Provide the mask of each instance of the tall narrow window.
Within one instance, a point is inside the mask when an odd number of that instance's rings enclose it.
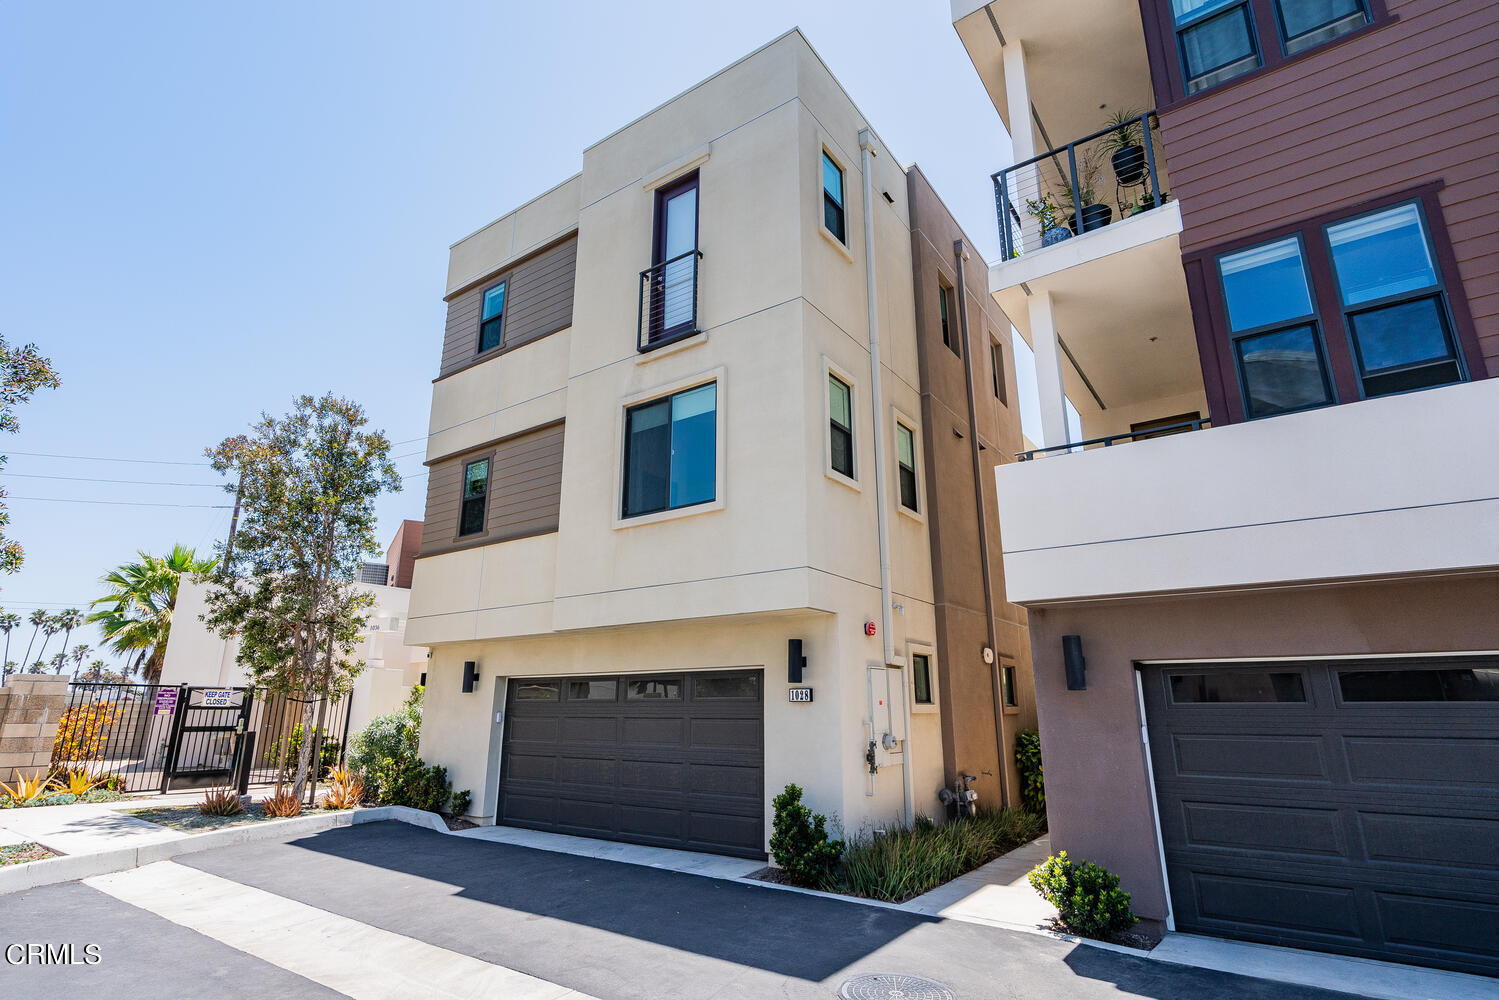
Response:
[[[1008,707],[1016,707],[1018,704],[1015,669],[1014,665],[1004,664],[1001,669],[1003,706]]]
[[[1285,52],[1291,55],[1331,40],[1370,23],[1364,0],[1277,0],[1275,4]]]
[[[1260,61],[1249,0],[1172,0],[1179,53],[1185,79],[1186,91],[1189,95],[1224,82],[1258,68]]]
[[[913,511],[918,511],[918,495],[914,435],[913,431],[903,423],[897,422],[896,428],[899,488],[899,499],[901,506]]]
[[[1421,213],[1416,203],[1407,203],[1328,226],[1326,233],[1358,371],[1365,396],[1384,395],[1459,381],[1463,376],[1449,318],[1447,303]]]
[[[854,459],[851,388],[837,376],[829,374],[830,453],[830,463],[833,470],[852,479],[855,471]]]
[[[506,289],[506,282],[501,282],[483,293],[478,349],[479,354],[501,345]]]
[[[1329,404],[1334,398],[1317,326],[1300,240],[1292,236],[1221,257],[1218,262],[1246,415],[1251,418],[1295,411]]]
[[[939,305],[939,316],[943,343],[955,353],[960,355],[956,325],[956,313],[952,302],[953,290],[950,286],[939,281],[938,289]]]
[[[626,411],[623,516],[629,517],[708,502],[716,498],[716,383],[711,383],[633,407]]]
[[[649,290],[647,341],[653,342],[685,336],[694,332],[697,325],[698,227],[699,193],[698,176],[693,174],[657,191],[656,204],[654,259]]]
[[[997,342],[991,341],[990,347],[991,361],[991,373],[994,397],[1004,406],[1008,407],[1002,346]]]
[[[913,703],[921,705],[928,705],[933,704],[930,661],[928,654],[912,653],[912,669]]]
[[[847,244],[844,193],[844,173],[825,151],[822,158],[824,225],[833,236],[843,243]]]
[[[459,535],[464,536],[481,533],[484,529],[487,496],[489,483],[489,458],[465,464],[464,471],[460,517]]]

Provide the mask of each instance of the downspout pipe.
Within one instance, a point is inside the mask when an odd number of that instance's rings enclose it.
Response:
[[[872,131],[866,127],[859,132],[861,161],[866,282],[866,304],[870,357],[871,389],[870,395],[873,412],[878,546],[881,587],[880,629],[882,634],[885,666],[905,667],[904,657],[897,656],[893,634],[893,595],[889,532],[889,504],[881,353],[879,334],[879,301],[877,279],[872,158],[876,155]],[[914,808],[909,697],[903,692],[905,735],[901,764],[904,818],[908,828],[914,821]],[[902,670],[899,683],[905,685],[906,675]]]
[[[871,387],[870,396],[873,413],[874,473],[877,504],[877,528],[881,594],[880,628],[883,638],[884,661],[886,665],[903,666],[905,662],[896,656],[892,631],[892,612],[893,594],[890,557],[888,483],[881,356],[878,315],[879,311],[874,224],[874,197],[871,159],[876,155],[871,129],[865,128],[858,133],[861,157],[864,246]]]
[[[985,616],[987,647],[992,651],[997,648],[994,628],[995,612],[982,467],[974,374],[974,356],[967,303],[965,262],[970,253],[963,240],[958,238],[953,245],[960,331],[963,352],[975,507],[978,519],[978,535]],[[997,755],[997,777],[1001,792],[1002,806],[1007,798],[1007,757],[1004,746],[1003,707],[998,677],[1001,667],[996,654],[995,661],[990,667]]]

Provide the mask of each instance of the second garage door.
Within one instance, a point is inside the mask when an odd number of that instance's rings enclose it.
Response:
[[[502,754],[499,823],[549,831],[756,858],[764,858],[763,687],[761,671],[716,671],[703,673],[510,680]]]
[[[1152,762],[1173,911],[1178,929],[1499,975],[1499,660],[1444,659],[1147,666],[1143,677]]]

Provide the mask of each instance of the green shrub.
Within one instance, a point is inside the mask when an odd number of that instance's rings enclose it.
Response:
[[[450,811],[450,815],[457,817],[463,816],[467,814],[471,806],[471,791],[466,789],[465,790],[453,793]]]
[[[381,779],[392,771],[413,762],[420,764],[418,753],[422,713],[423,688],[419,685],[414,688],[399,711],[374,718],[349,741],[347,764],[364,782],[367,796],[383,803]]]
[[[771,848],[773,858],[793,884],[806,887],[821,888],[833,884],[839,860],[844,848],[842,840],[831,840],[826,829],[826,816],[812,813],[802,802],[802,789],[789,783],[773,801],[775,813]]]
[[[1055,906],[1063,923],[1073,932],[1088,937],[1101,937],[1128,929],[1138,921],[1130,909],[1130,895],[1121,890],[1119,877],[1087,860],[1076,866],[1063,851],[1048,859],[1029,874],[1029,880],[1038,893]]]
[[[1045,817],[1045,794],[1039,734],[1035,729],[1017,733],[1014,752],[1020,779],[1020,793],[1023,806],[1028,810],[1040,816]]]
[[[435,765],[428,765],[417,758],[398,762],[387,758],[378,769],[381,790],[377,800],[380,804],[401,805],[432,812],[445,812],[451,800],[452,792],[445,767]]]
[[[1040,818],[1029,812],[1006,808],[952,820],[938,827],[925,817],[918,817],[913,829],[863,833],[851,839],[844,854],[842,877],[844,889],[852,894],[895,902],[910,899],[970,871],[1042,834],[1044,826]]]

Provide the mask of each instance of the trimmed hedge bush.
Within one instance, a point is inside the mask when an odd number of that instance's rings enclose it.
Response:
[[[1033,729],[1016,734],[1014,754],[1020,780],[1020,793],[1023,806],[1028,810],[1040,816],[1045,817],[1045,794],[1039,733]]]
[[[774,826],[771,842],[772,856],[793,884],[805,887],[822,888],[833,884],[844,845],[842,841],[830,839],[826,829],[826,816],[815,814],[802,803],[802,790],[794,784],[788,784],[783,792],[774,798]]]
[[[1076,866],[1063,851],[1048,859],[1029,874],[1029,881],[1039,894],[1057,908],[1060,918],[1068,929],[1083,936],[1098,938],[1126,930],[1138,922],[1130,907],[1130,895],[1120,890],[1120,877],[1086,860]]]

